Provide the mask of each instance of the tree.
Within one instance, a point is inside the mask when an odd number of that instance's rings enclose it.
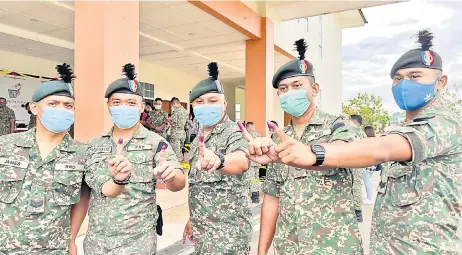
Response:
[[[439,95],[437,99],[438,100],[444,105],[448,106],[450,108],[456,113],[460,116],[462,113],[462,97],[460,92],[462,91],[462,84],[458,84],[448,87],[446,87]]]
[[[355,114],[360,115],[363,119],[363,126],[371,126],[375,129],[381,131],[390,124],[391,119],[388,111],[383,108],[382,98],[378,96],[372,94],[364,93],[359,93],[356,97],[349,100],[347,104],[342,104],[343,113],[348,116]]]

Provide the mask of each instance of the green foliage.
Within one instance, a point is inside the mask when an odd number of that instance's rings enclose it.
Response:
[[[359,114],[363,119],[363,126],[372,126],[376,131],[381,131],[390,124],[391,118],[387,110],[383,108],[382,98],[378,96],[372,94],[364,93],[359,93],[356,97],[349,100],[347,104],[342,104],[343,114],[347,115],[348,117],[353,114]]]
[[[462,113],[462,98],[459,92],[461,91],[462,87],[462,85],[458,84],[460,85],[454,85],[450,87],[446,87],[439,95],[437,99],[439,101],[444,105],[448,106],[450,108],[459,115],[461,115]]]

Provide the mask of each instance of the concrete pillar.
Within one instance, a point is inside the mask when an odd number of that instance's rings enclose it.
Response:
[[[122,68],[124,64],[131,63],[135,65],[139,74],[139,2],[135,1],[124,2],[112,1],[75,1],[75,73],[77,77],[75,81],[76,110],[75,131],[76,139],[85,142],[113,126],[104,96],[106,89],[111,82],[121,77]]]
[[[225,97],[228,103],[226,111],[230,119],[234,121],[236,120],[236,109],[235,107],[236,103],[236,99],[235,86],[233,85],[225,85],[227,84],[224,85]]]

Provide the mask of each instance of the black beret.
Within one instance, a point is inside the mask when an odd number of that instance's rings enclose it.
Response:
[[[32,97],[32,102],[38,102],[47,97],[53,95],[65,96],[67,97],[74,98],[74,91],[71,84],[72,79],[75,78],[71,69],[70,66],[65,63],[62,65],[55,66],[60,75],[60,80],[54,80],[46,82],[41,84],[34,93]]]
[[[200,81],[192,90],[190,94],[190,102],[191,102],[203,95],[209,93],[215,93],[224,94],[224,90],[222,85],[220,81],[218,79],[218,67],[217,63],[213,62],[208,65],[210,77],[207,78]]]
[[[402,69],[413,68],[427,68],[431,69],[442,70],[442,58],[435,52],[431,50],[433,37],[432,33],[427,30],[423,30],[418,32],[418,38],[417,42],[421,44],[420,48],[410,50],[403,54],[395,63],[391,69],[390,73],[390,77],[393,78],[398,70]]]

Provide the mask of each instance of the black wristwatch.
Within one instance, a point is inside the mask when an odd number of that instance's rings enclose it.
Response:
[[[316,155],[316,163],[312,165],[314,166],[320,166],[323,164],[325,157],[325,149],[322,145],[316,144],[312,145],[311,144],[311,148],[312,152]]]
[[[121,181],[116,179],[113,176],[112,178],[113,182],[118,185],[125,185],[129,184],[129,181],[131,176],[130,174],[127,178]]]
[[[225,161],[225,157],[224,154],[220,153],[215,153],[219,158],[221,162],[220,166],[216,169],[219,170],[223,168],[224,166]]]

